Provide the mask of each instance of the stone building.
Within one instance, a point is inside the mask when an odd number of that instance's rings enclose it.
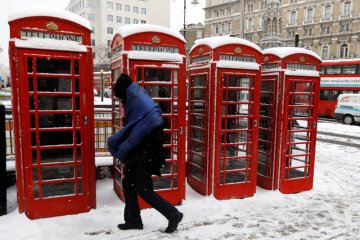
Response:
[[[230,34],[247,39],[265,48],[276,45],[280,40],[284,46],[294,46],[294,42],[295,34],[298,33],[300,38],[300,46],[311,50],[317,53],[324,59],[349,58],[360,57],[360,0],[245,0],[206,0],[205,15],[205,37]],[[279,27],[274,23],[269,29],[269,19],[278,23]],[[276,15],[276,7],[279,3],[278,15]]]

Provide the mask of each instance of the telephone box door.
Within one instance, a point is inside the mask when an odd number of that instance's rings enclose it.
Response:
[[[286,86],[284,104],[284,116],[283,128],[287,131],[283,131],[282,142],[281,166],[280,179],[280,184],[279,188],[282,193],[293,193],[312,189],[313,178],[316,134],[317,112],[319,85],[319,78],[298,78],[286,76]]]
[[[20,98],[20,104],[22,115],[21,125],[23,130],[22,135],[23,142],[22,146],[24,155],[25,197],[28,203],[26,211],[30,218],[53,216],[86,211],[90,209],[88,174],[89,160],[88,151],[90,143],[87,138],[87,132],[91,132],[88,126],[88,119],[86,107],[87,102],[94,99],[88,99],[86,92],[86,74],[85,55],[74,53],[65,53],[61,52],[48,54],[42,51],[18,50],[20,65],[24,67],[20,71],[20,87],[19,91],[23,93]]]
[[[263,188],[271,190],[277,189],[278,181],[278,162],[276,160],[274,147],[276,143],[277,116],[279,112],[278,95],[278,85],[279,77],[277,73],[266,76],[263,76],[261,82],[259,124],[258,158],[257,175],[257,185]]]
[[[214,196],[218,199],[223,199],[253,196],[255,192],[256,184],[257,153],[258,129],[257,123],[258,115],[259,88],[260,80],[259,75],[246,73],[236,73],[219,71],[218,76],[217,105],[217,122],[220,126],[216,127],[216,150],[214,172],[215,185],[214,188]]]
[[[208,147],[209,143],[207,131],[209,131],[208,118],[208,110],[209,104],[208,92],[209,94],[208,85],[208,80],[209,76],[208,71],[191,71],[189,81],[188,109],[189,113],[188,141],[188,174],[187,179],[189,184],[198,192],[204,195],[209,195],[212,191],[212,184],[210,179],[209,181],[209,170],[210,162]]]
[[[161,170],[162,176],[158,177],[154,176],[153,179],[154,189],[161,195],[173,204],[179,204],[185,196],[185,160],[185,104],[184,106],[186,96],[185,92],[178,89],[185,89],[185,82],[183,78],[179,78],[179,68],[172,68],[156,67],[156,65],[146,65],[136,66],[134,63],[136,76],[131,77],[149,93],[149,94],[160,106],[163,114],[165,139],[164,146],[164,152],[166,163],[166,167]]]

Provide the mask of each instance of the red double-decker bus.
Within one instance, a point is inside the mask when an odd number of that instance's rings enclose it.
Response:
[[[360,93],[360,58],[356,59],[350,59],[328,60],[324,60],[322,63],[321,72],[320,93],[320,97],[318,115],[325,117],[335,117],[334,111],[336,107],[337,101],[338,96],[343,93]]]

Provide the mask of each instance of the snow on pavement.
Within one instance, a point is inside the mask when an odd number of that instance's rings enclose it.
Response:
[[[25,239],[47,240],[70,239],[84,240],[155,239],[185,239],[189,240],[202,239],[327,239],[360,239],[360,173],[360,149],[318,142],[315,166],[314,190],[295,194],[284,195],[277,191],[269,191],[258,188],[254,197],[243,199],[236,199],[219,201],[211,196],[204,197],[196,193],[188,185],[186,199],[178,208],[185,214],[178,231],[171,235],[162,232],[167,226],[167,220],[153,209],[147,209],[142,211],[144,230],[119,231],[116,226],[123,220],[123,205],[116,196],[113,190],[112,180],[97,181],[97,209],[92,210],[88,213],[59,217],[35,220],[28,220],[24,214],[20,214],[15,206],[16,196],[14,187],[8,189],[10,206],[13,210],[8,215],[0,217],[0,239],[12,240]],[[360,126],[353,126],[353,132],[359,131]]]

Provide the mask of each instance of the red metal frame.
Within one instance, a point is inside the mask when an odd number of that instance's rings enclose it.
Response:
[[[268,53],[264,55],[263,68],[261,86],[261,104],[260,124],[258,169],[257,184],[261,187],[272,190],[278,189],[283,193],[292,193],[310,190],[313,184],[315,153],[317,116],[318,112],[320,79],[316,71],[320,71],[320,67],[321,61],[312,55],[301,52],[289,55],[285,57],[281,58],[274,54]],[[312,74],[301,72],[297,72],[286,70],[289,63],[295,65],[301,68],[303,66],[306,70],[308,66],[313,68]]]
[[[188,184],[201,194],[206,195],[213,193],[215,198],[219,199],[240,198],[253,196],[256,190],[257,150],[259,106],[260,69],[249,68],[241,59],[253,58],[252,67],[261,62],[261,52],[239,40],[224,37],[224,43],[213,48],[205,43],[194,46],[190,53],[189,80],[189,116],[188,127],[189,131],[188,156]],[[203,153],[200,167],[197,160],[193,159],[192,154],[194,150],[193,144],[192,130],[198,128],[192,118],[196,113],[193,106],[196,101],[193,95],[194,88],[193,79],[201,75],[206,76],[204,100],[203,136],[204,140],[201,145]],[[192,171],[193,166],[198,166],[199,171],[195,175]],[[211,37],[205,41],[211,43]],[[235,123],[230,126],[228,122]],[[204,176],[198,176],[201,172]],[[244,98],[247,94],[248,98]]]
[[[185,58],[182,63],[167,60],[153,59],[130,59],[127,53],[119,52],[112,63],[113,77],[113,82],[116,81],[116,77],[122,72],[129,74],[132,80],[149,91],[155,101],[159,103],[163,110],[165,139],[164,150],[167,164],[166,168],[162,169],[162,177],[153,176],[154,190],[161,196],[169,202],[173,204],[180,204],[185,197],[185,126],[186,108],[185,104],[186,100],[185,65]],[[137,32],[129,36],[123,37],[119,34],[115,34],[112,44],[112,49],[115,50],[120,46],[125,51],[131,51],[133,44],[143,44],[149,46],[161,46],[177,48],[180,54],[185,55],[184,41],[173,36],[160,32],[145,32]],[[115,191],[122,201],[124,200],[121,183],[123,177],[122,168],[116,159],[114,159],[115,176],[114,187]],[[114,129],[116,133],[122,126],[118,119],[124,117],[124,113],[121,104],[115,104],[116,99],[113,98],[114,114],[113,113]],[[163,74],[171,74],[163,81],[151,80],[145,72],[160,72]],[[139,203],[141,208],[146,208],[151,207],[139,197]],[[154,38],[158,38],[162,41],[153,41]],[[158,87],[162,89],[162,92],[158,91]],[[158,94],[165,94],[162,97]]]
[[[39,50],[28,48],[16,47],[13,40],[9,42],[10,63],[12,79],[13,113],[15,138],[17,181],[19,212],[25,212],[30,219],[86,212],[96,207],[94,143],[94,137],[93,133],[94,125],[92,71],[92,57],[91,48],[88,48],[86,53],[50,50]],[[58,34],[69,33],[81,36],[83,45],[90,45],[90,30],[67,20],[48,17],[28,17],[10,22],[11,39],[21,39],[20,31],[24,29],[42,32],[50,32],[44,27],[50,22],[57,24],[59,28]],[[42,59],[53,62],[62,61],[69,63],[69,73],[45,73],[37,72],[37,61]],[[65,84],[63,91],[49,91],[49,85],[56,80]],[[51,81],[43,88],[37,85],[43,81]],[[59,161],[66,152],[72,152],[63,161]],[[47,109],[50,103],[54,103],[55,108]],[[61,65],[54,63],[55,69],[59,70]],[[55,154],[53,158],[44,152]],[[39,105],[41,101],[44,105]]]

